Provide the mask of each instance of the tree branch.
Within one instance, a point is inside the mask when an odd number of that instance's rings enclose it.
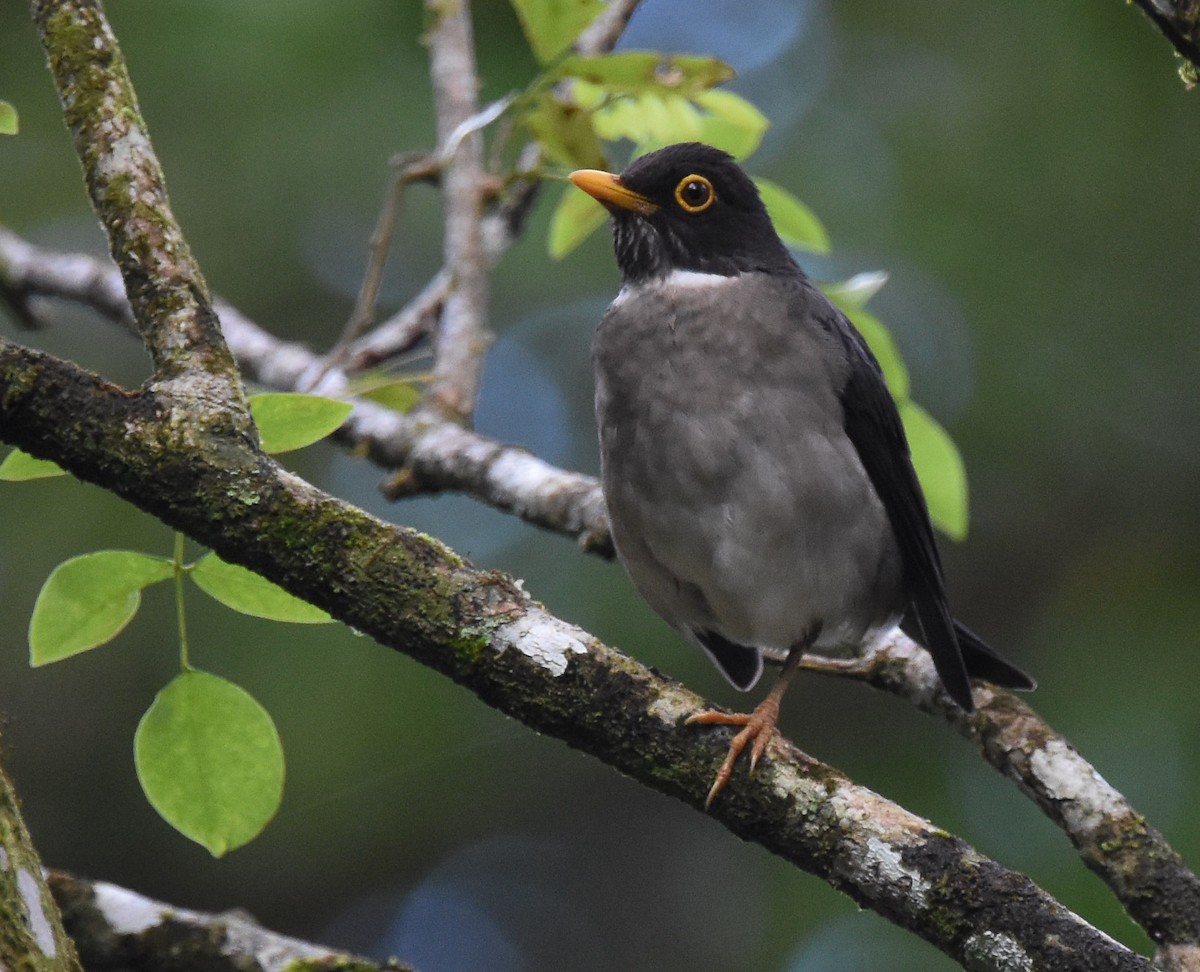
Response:
[[[604,503],[595,478],[552,466],[518,446],[503,444],[448,421],[402,414],[367,401],[357,401],[355,410],[338,435],[347,444],[363,450],[371,460],[386,469],[402,470],[403,481],[411,488],[460,491],[540,527],[573,537],[584,549],[611,557],[612,549]],[[133,329],[132,315],[116,268],[86,256],[62,254],[38,248],[0,226],[0,284],[27,299],[42,296],[62,298],[87,304],[113,321]],[[276,390],[301,390],[323,366],[322,359],[300,344],[279,341],[231,305],[218,299],[215,304],[225,337],[240,366],[254,380]],[[344,385],[348,377],[335,370],[326,377],[334,385]],[[403,487],[392,482],[394,494]]]
[[[1190,83],[1195,85],[1200,67],[1200,0],[1133,0],[1136,4],[1170,43],[1190,67]]]
[[[647,785],[700,808],[729,734],[685,728],[681,719],[706,704],[699,697],[544,611],[507,574],[473,569],[440,543],[412,530],[391,526],[283,471],[243,439],[214,435],[213,402],[169,400],[173,390],[124,391],[68,363],[0,339],[0,436],[119,495],[218,552],[224,558],[255,570],[355,628],[447,675],[502,712],[591,754]],[[755,777],[737,779],[711,813],[730,830],[777,853],[927,940],[962,963],[1043,970],[1150,969],[1149,963],[1082,921],[1025,878],[779,739]],[[180,429],[180,415],[197,415],[193,430]]]
[[[900,632],[849,660],[813,657],[804,660],[807,669],[857,678],[907,700],[915,707],[949,723],[998,770],[1016,783],[1070,839],[1086,865],[1104,880],[1130,916],[1160,948],[1158,962],[1164,969],[1200,971],[1200,880],[1157,830],[1081,756],[1074,746],[1016,696],[982,683],[976,688],[977,713],[969,717],[947,701],[928,654]]]
[[[0,766],[0,968],[36,972],[81,972],[79,959],[63,925],[62,917],[48,886],[40,860],[22,816],[16,793],[5,769]]]
[[[193,972],[200,967],[211,972],[392,972],[414,972],[410,967],[391,960],[383,965],[266,930],[242,912],[207,914],[164,904],[107,882],[85,880],[55,871],[49,877],[50,888],[63,916],[65,927],[78,944],[85,969],[121,969],[130,972]]]
[[[170,208],[161,168],[154,153],[118,43],[97,0],[33,0],[33,14],[82,167],[91,202],[107,234],[113,258],[122,271],[135,322],[153,362],[157,381],[170,381],[182,376],[209,386],[209,393],[243,405],[237,368],[224,343],[204,282]]]
[[[436,356],[427,401],[436,413],[461,425],[469,424],[477,397],[484,355],[492,340],[488,319],[488,283],[480,220],[483,204],[482,137],[476,132],[463,133],[463,129],[478,112],[478,86],[468,0],[426,0],[426,9],[433,22],[427,34],[431,57],[430,69],[437,120],[439,152],[445,159],[441,182],[445,204],[445,266],[454,283],[444,303],[436,341]]]

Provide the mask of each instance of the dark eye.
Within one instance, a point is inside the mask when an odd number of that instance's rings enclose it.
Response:
[[[690,213],[701,213],[710,207],[716,198],[711,182],[705,177],[693,174],[686,177],[678,184],[675,190],[675,198],[681,208]]]

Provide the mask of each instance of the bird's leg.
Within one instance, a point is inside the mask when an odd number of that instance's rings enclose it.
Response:
[[[809,642],[805,641],[790,649],[776,682],[767,695],[751,713],[728,713],[715,710],[702,710],[685,719],[685,724],[709,724],[732,725],[745,727],[731,740],[728,753],[717,773],[705,803],[707,809],[730,779],[737,759],[745,748],[752,743],[750,757],[750,773],[754,769],[776,733],[781,699],[797,669]]]

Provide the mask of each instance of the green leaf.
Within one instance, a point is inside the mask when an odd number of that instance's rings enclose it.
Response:
[[[145,587],[173,576],[174,567],[170,560],[131,551],[110,550],[91,553],[70,559],[56,567],[41,589],[35,604],[29,628],[30,660],[34,667],[63,659],[103,644],[117,635],[130,621],[140,605],[140,591]]]
[[[592,113],[574,104],[565,103],[552,95],[541,97],[533,109],[522,117],[522,121],[534,136],[545,153],[556,162],[571,168],[603,168],[605,164],[604,152],[593,124]]]
[[[570,47],[581,33],[607,5],[601,0],[511,0],[526,37],[538,61],[542,64],[547,64]]]
[[[750,102],[731,92],[723,90],[712,90],[699,93],[693,100],[705,112],[701,120],[701,129],[697,136],[699,140],[728,152],[739,160],[747,158],[757,149],[769,124],[768,119]]]
[[[36,458],[18,449],[13,449],[0,464],[0,480],[13,482],[24,481],[67,475],[66,471],[52,461]]]
[[[763,202],[781,238],[790,245],[818,253],[827,253],[830,248],[828,237],[821,223],[808,207],[788,191],[767,179],[755,178]]]
[[[913,463],[925,495],[931,518],[936,526],[954,540],[963,540],[967,534],[969,514],[968,490],[964,465],[960,453],[945,429],[916,403],[908,401],[901,405],[900,411],[912,454]]]
[[[596,55],[573,55],[565,59],[554,73],[555,78],[572,77],[602,88],[610,95],[639,95],[652,91],[692,97],[735,77],[733,69],[717,59],[690,55],[665,55],[651,51],[627,51],[612,54]]]
[[[270,453],[281,453],[305,447],[323,439],[340,427],[354,407],[349,403],[314,395],[294,393],[263,393],[250,396],[250,410],[259,430],[263,451]]]
[[[189,669],[175,678],[159,694],[140,722],[134,738],[135,762],[139,780],[151,805],[173,827],[218,857],[249,842],[263,830],[281,804],[284,776],[284,759],[280,739],[270,716],[253,697],[234,684],[209,673]]]
[[[204,592],[226,606],[241,613],[276,621],[307,624],[328,623],[333,620],[326,612],[298,598],[257,574],[243,567],[227,563],[211,552],[199,560],[190,570],[190,576]]]
[[[607,214],[603,207],[591,197],[572,186],[567,186],[552,215],[548,238],[548,250],[553,259],[561,259],[572,251],[606,221]]]
[[[421,401],[423,394],[422,386],[413,380],[399,379],[386,382],[363,390],[360,395],[394,411],[407,414]]]
[[[17,112],[14,106],[5,101],[0,101],[0,134],[10,135],[14,135],[18,134],[19,124]]]
[[[695,141],[701,135],[701,115],[688,99],[677,95],[649,92],[634,98],[621,98],[594,114],[595,131],[605,140],[629,139],[637,143],[640,154],[681,141]]]

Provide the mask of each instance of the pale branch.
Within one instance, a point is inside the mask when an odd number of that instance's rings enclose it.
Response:
[[[0,437],[115,493],[230,560],[251,568],[373,638],[447,675],[503,713],[589,753],[644,784],[700,808],[730,733],[683,726],[685,716],[706,705],[701,698],[550,614],[505,573],[476,570],[440,543],[418,532],[385,523],[303,481],[257,450],[247,438],[220,432],[221,403],[184,397],[182,386],[127,392],[65,361],[0,339]],[[746,840],[753,840],[935,945],[968,968],[1150,970],[1150,963],[1083,921],[1026,878],[983,856],[970,846],[778,739],[754,777],[738,776],[710,811],[712,817]]]
[[[1180,57],[1190,65],[1193,84],[1200,69],[1200,0],[1133,0],[1136,4],[1174,48]]]
[[[1000,772],[1015,782],[1071,840],[1086,865],[1104,880],[1129,915],[1159,947],[1158,962],[1162,968],[1179,972],[1200,970],[1200,880],[1160,833],[1065,740],[1020,698],[982,683],[976,688],[977,714],[969,716],[947,700],[928,653],[899,632],[852,659],[809,657],[803,666],[811,670],[857,678],[908,701],[915,707],[951,724]]]
[[[63,916],[65,928],[78,945],[83,966],[88,969],[119,969],[130,972],[193,972],[200,967],[210,972],[414,972],[410,967],[394,960],[379,963],[266,930],[244,912],[204,913],[164,904],[108,882],[86,880],[59,872],[50,872],[48,885]]]
[[[5,768],[0,765],[0,969],[34,972],[80,972],[80,962],[47,882],[44,870],[23,818],[16,792]]]
[[[603,500],[595,478],[555,467],[518,446],[501,443],[445,420],[402,414],[368,401],[356,400],[355,409],[339,433],[340,439],[385,469],[400,470],[405,489],[458,490],[537,526],[573,537],[586,549],[609,557],[613,555]],[[0,226],[0,284],[26,301],[49,297],[71,300],[86,304],[109,319],[132,329],[132,313],[123,293],[120,274],[114,265],[83,255],[58,253],[35,246]],[[247,377],[269,388],[284,391],[299,390],[324,366],[321,358],[302,345],[276,339],[234,307],[218,299],[214,302],[228,344]],[[347,376],[336,370],[326,377],[333,385],[344,384]],[[395,479],[391,489],[401,491]]]
[[[611,50],[624,31],[641,0],[608,0],[606,9],[585,29],[576,42],[575,48],[579,53],[593,54]]]
[[[67,124],[72,133],[92,204],[107,233],[111,254],[122,271],[136,326],[152,359],[157,381],[171,381],[187,374],[190,380],[206,382],[212,395],[240,402],[241,391],[236,367],[223,341],[204,281],[172,213],[160,165],[154,153],[118,43],[98,0],[33,0],[32,9]]]
[[[444,265],[452,280],[452,287],[444,302],[435,340],[435,358],[425,402],[433,413],[467,427],[471,422],[479,387],[484,355],[493,338],[489,323],[488,275],[481,228],[484,193],[483,138],[477,131],[462,135],[460,129],[479,113],[478,88],[470,10],[467,0],[425,0],[430,23],[426,36],[430,52],[430,68],[440,153],[444,156],[441,181],[444,203]]]
[[[407,305],[367,333],[356,339],[348,346],[341,362],[349,373],[359,372],[378,365],[413,349],[423,337],[431,333],[452,288],[452,276],[444,269],[438,272]]]

